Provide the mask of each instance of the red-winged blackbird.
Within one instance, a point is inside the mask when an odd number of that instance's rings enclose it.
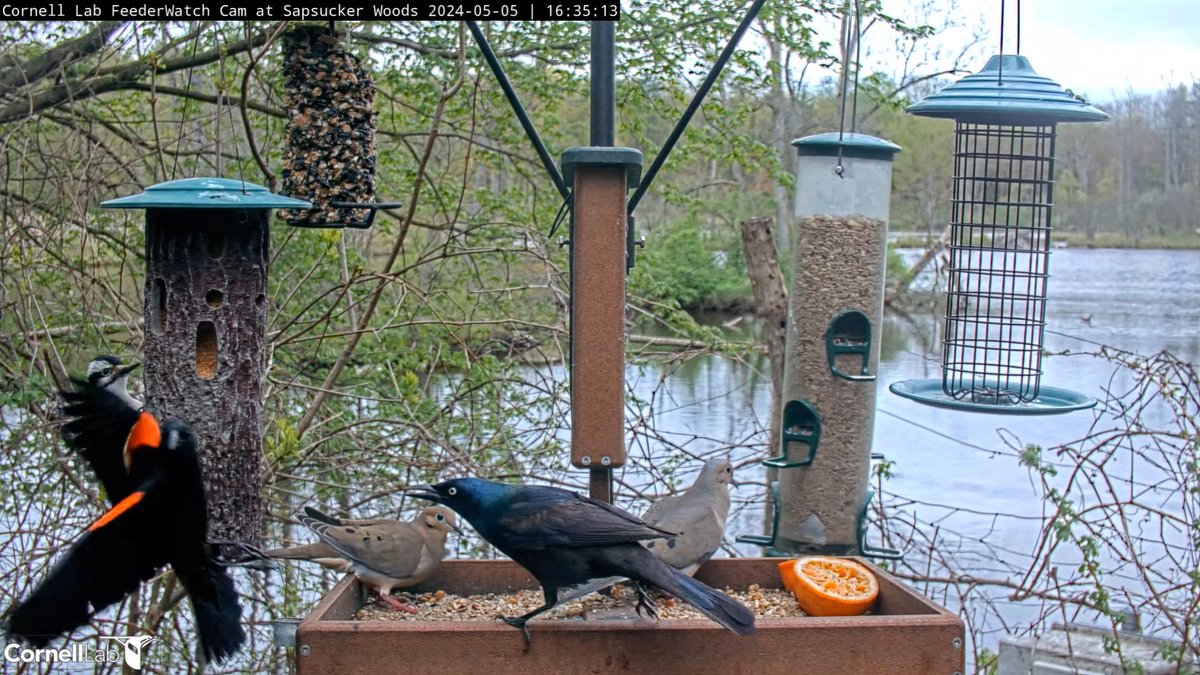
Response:
[[[192,601],[201,650],[208,661],[220,661],[235,653],[245,640],[237,594],[232,581],[206,545],[207,509],[194,434],[185,424],[171,419],[160,424],[150,413],[137,410],[123,397],[92,377],[89,382],[75,380],[75,391],[63,392],[66,415],[73,417],[63,428],[64,440],[89,461],[115,506],[89,526],[28,598],[10,610],[5,624],[8,633],[38,647],[86,623],[93,614],[121,600],[169,563]]]

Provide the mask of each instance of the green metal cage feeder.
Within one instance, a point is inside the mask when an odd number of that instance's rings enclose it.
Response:
[[[911,115],[955,119],[953,188],[941,379],[897,382],[889,387],[893,393],[930,405],[970,411],[1012,414],[1052,414],[1092,407],[1096,400],[1079,393],[1041,385],[1049,259],[1051,247],[1056,126],[1062,122],[1101,122],[1109,116],[1035,71],[1023,55],[993,55],[984,68],[907,109]]]

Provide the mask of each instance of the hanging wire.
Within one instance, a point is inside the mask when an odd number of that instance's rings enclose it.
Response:
[[[838,115],[838,165],[833,167],[833,171],[840,178],[846,178],[846,168],[841,165],[842,155],[842,144],[846,136],[846,100],[847,90],[850,86],[850,73],[845,68],[849,65],[843,60],[841,66],[841,109]],[[856,53],[854,65],[854,109],[851,113],[851,133],[855,132],[853,115],[857,113],[858,105],[858,55],[859,43],[863,41],[859,31],[858,18],[859,14],[858,5],[858,0],[854,0],[854,34],[856,38],[854,42],[854,49]],[[850,38],[851,34],[850,17],[843,17],[844,21],[841,33],[841,53],[846,55],[846,59],[850,58]],[[847,4],[846,11],[850,10]]]
[[[859,74],[861,67],[861,44],[862,40],[860,0],[854,0],[855,12],[855,32],[856,38],[855,49],[854,74],[854,84],[852,108],[850,121],[852,134],[856,132],[857,106],[859,88]]]
[[[854,83],[853,100],[850,120],[851,134],[856,132],[857,103],[859,83],[859,73],[861,61],[861,11],[860,0],[854,0],[854,21],[852,30],[849,20],[845,21],[841,43],[843,54],[849,58],[851,34],[855,39],[854,43],[853,74]],[[843,145],[846,123],[846,105],[849,85],[850,75],[846,68],[849,64],[843,63],[843,71],[841,79],[841,100],[839,126],[839,140],[837,162],[833,172],[840,178],[844,178],[843,154]]]
[[[572,201],[571,195],[568,195],[563,201],[557,214],[547,235],[547,238],[552,237],[556,232],[562,223],[569,214]]]
[[[195,68],[189,68],[185,87],[183,111],[179,125],[179,131],[176,143],[176,151],[171,172],[171,179],[175,178],[178,167],[179,160],[183,135],[187,120],[187,99],[190,93],[192,83],[192,79]],[[199,29],[193,41],[193,46],[191,58],[194,63],[199,42],[200,34]]]
[[[1021,51],[1021,4],[1020,0],[1016,0],[1016,40],[1015,53],[1019,55]]]
[[[225,75],[225,60],[223,56],[220,61],[220,74],[223,90],[220,95],[224,102],[224,108],[228,116],[231,138],[230,142],[237,168],[238,176],[244,195],[246,192],[245,168],[237,139],[237,125],[234,118],[233,105],[230,99],[228,88],[228,80]],[[218,129],[221,112],[219,106],[217,111]],[[252,46],[248,54],[253,57]],[[218,162],[222,161],[218,152]]]
[[[214,160],[215,174],[219,177],[223,177],[222,138],[221,130],[222,110],[227,99],[226,85],[225,60],[226,51],[223,37],[218,30],[217,35],[217,41],[219,49],[218,66],[219,80],[216,93],[216,106],[214,118],[215,130]]]
[[[1000,42],[999,47],[999,54],[1000,56],[998,68],[998,85],[1003,85],[1003,58],[1005,13],[1005,0],[1001,0],[1000,5],[1001,14],[1000,21],[1000,27],[999,38]]]

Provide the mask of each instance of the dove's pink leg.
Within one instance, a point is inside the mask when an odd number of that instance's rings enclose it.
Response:
[[[382,589],[377,588],[376,593],[381,602],[396,610],[417,614],[419,610],[408,605],[387,593],[383,592]]]

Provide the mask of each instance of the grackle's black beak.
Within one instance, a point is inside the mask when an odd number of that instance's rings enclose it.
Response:
[[[404,494],[423,499],[439,504],[443,503],[441,495],[437,492],[429,485],[418,485],[407,488],[402,491]]]

